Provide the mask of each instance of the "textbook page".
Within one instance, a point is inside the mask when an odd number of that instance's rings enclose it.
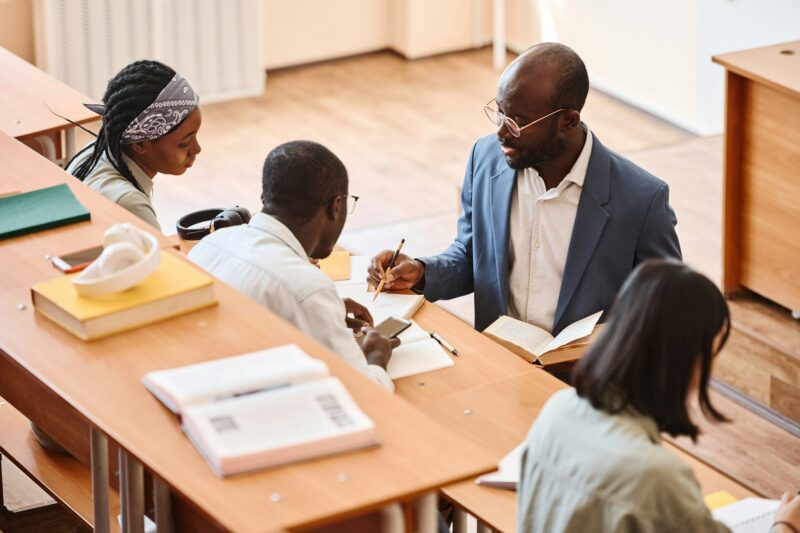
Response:
[[[209,402],[271,388],[319,379],[329,375],[328,366],[323,362],[311,357],[296,345],[288,345],[176,368],[147,373],[142,379],[143,384],[174,413],[179,413],[188,406]]]
[[[481,476],[476,479],[476,484],[494,487],[515,490],[519,481],[521,468],[521,457],[527,443],[523,441],[504,457],[500,461],[498,465],[498,471]]]
[[[601,316],[604,311],[599,311],[574,323],[564,328],[551,342],[547,344],[542,352],[535,354],[538,356],[567,344],[571,342],[590,335],[593,331]]]
[[[226,475],[377,444],[374,424],[356,404],[341,382],[335,376],[324,379],[265,392],[260,392],[213,403],[194,406],[186,409],[183,418],[184,430],[218,475]]]
[[[544,353],[546,346],[553,341],[552,335],[546,331],[534,325],[506,316],[501,316],[483,332],[508,341],[509,341],[538,356]]]
[[[412,322],[412,325],[397,337],[402,341],[399,347],[393,349],[392,354],[386,369],[388,375],[392,380],[413,375],[449,367],[455,364],[444,348],[416,323]]]
[[[734,533],[762,533],[768,531],[774,520],[774,515],[780,501],[757,498],[746,498],[732,504],[712,511],[713,518],[727,525]]]

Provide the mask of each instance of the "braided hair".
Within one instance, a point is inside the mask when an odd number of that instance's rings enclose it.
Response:
[[[105,109],[102,120],[102,126],[95,142],[89,145],[75,155],[73,160],[91,148],[92,153],[71,173],[83,182],[96,165],[105,151],[111,162],[124,178],[134,185],[138,190],[144,192],[141,187],[122,158],[123,151],[122,134],[128,125],[157,98],[159,94],[175,75],[175,71],[162,63],[150,60],[140,60],[132,63],[125,67],[110,80],[103,98]]]

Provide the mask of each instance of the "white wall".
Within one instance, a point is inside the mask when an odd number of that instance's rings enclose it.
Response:
[[[697,116],[697,130],[704,134],[722,131],[724,113],[724,68],[711,62],[711,57],[717,54],[800,39],[800,0],[702,0],[699,18],[702,30],[698,51]]]
[[[574,48],[586,62],[593,86],[698,134],[706,135],[721,132],[723,127],[724,70],[710,61],[713,54],[800,39],[800,0],[671,0],[667,1],[641,0],[523,0],[535,5],[538,15],[542,40],[556,40]]]

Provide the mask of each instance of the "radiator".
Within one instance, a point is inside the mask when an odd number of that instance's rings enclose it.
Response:
[[[263,35],[264,23],[263,0],[35,0],[36,53],[38,66],[75,89],[97,100],[101,99],[109,79],[125,65],[137,59],[154,59],[169,65],[188,79],[199,95],[202,103],[260,95],[264,90],[266,73],[265,69]]]

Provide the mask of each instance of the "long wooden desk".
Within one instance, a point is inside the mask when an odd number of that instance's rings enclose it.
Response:
[[[184,504],[204,516],[210,525],[233,531],[274,531],[322,525],[381,508],[393,502],[413,501],[444,485],[476,476],[493,468],[494,456],[477,446],[465,442],[453,449],[457,436],[365,378],[328,351],[245,296],[216,281],[217,306],[93,342],[82,342],[32,309],[29,282],[61,275],[42,259],[42,253],[55,251],[65,241],[72,250],[102,233],[100,219],[107,214],[109,221],[126,219],[125,211],[86,189],[75,193],[89,209],[99,208],[94,221],[0,242],[0,264],[5,282],[0,289],[0,306],[4,319],[0,325],[0,395],[51,434],[61,437],[64,423],[62,413],[76,412],[99,433],[122,447],[123,475],[135,476],[138,470],[130,465],[142,464]],[[357,402],[376,423],[382,444],[375,449],[311,461],[227,479],[217,478],[181,431],[177,419],[141,385],[140,379],[146,372],[228,356],[292,342],[329,365],[333,374],[341,379]],[[18,178],[37,177],[46,185],[64,178],[65,173],[26,148],[0,134],[0,160],[3,171],[20,172]],[[88,235],[77,234],[82,225]],[[102,521],[94,525],[101,531]]]
[[[83,106],[83,102],[91,102],[89,98],[51,76],[0,46],[0,70],[3,74],[0,79],[0,131],[15,138],[25,141],[35,139],[39,140],[49,159],[55,161],[59,147],[53,146],[48,149],[48,138],[54,137],[60,140],[60,133],[64,131],[65,139],[62,157],[69,158],[75,153],[75,145],[74,126],[53,114],[47,107],[79,124],[86,124],[99,120],[99,116]]]
[[[567,386],[546,372],[528,363],[436,305],[425,303],[413,318],[424,328],[439,333],[459,350],[461,356],[454,358],[456,366],[433,372],[396,380],[397,393],[461,437],[450,446],[455,450],[462,443],[475,443],[490,451],[498,461],[525,438],[534,420],[549,397]],[[494,530],[511,532],[516,531],[516,492],[479,486],[470,480],[443,488],[444,495],[458,506]],[[691,465],[705,494],[724,489],[737,498],[756,495],[752,490],[665,442],[665,446]]]

